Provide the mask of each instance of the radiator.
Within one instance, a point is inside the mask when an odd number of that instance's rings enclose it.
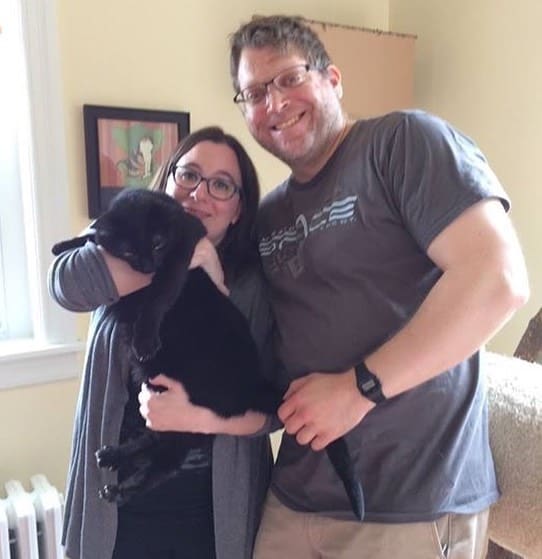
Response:
[[[27,492],[20,481],[12,480],[5,483],[6,499],[0,499],[0,559],[64,559],[61,543],[61,536],[63,509],[63,496],[48,481],[44,475],[39,474],[31,477],[31,490]]]

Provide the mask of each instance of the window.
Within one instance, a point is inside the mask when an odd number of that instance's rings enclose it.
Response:
[[[31,337],[32,327],[28,297],[30,289],[26,261],[24,221],[22,201],[21,172],[22,163],[20,157],[24,144],[23,132],[25,124],[23,117],[26,103],[20,91],[25,91],[24,82],[24,60],[20,46],[22,43],[18,29],[15,9],[11,10],[8,17],[2,17],[3,29],[0,35],[0,67],[4,84],[10,84],[0,90],[0,122],[2,122],[2,134],[0,134],[0,180],[1,188],[0,223],[0,281],[2,286],[0,300],[0,314],[1,318],[0,339]]]
[[[0,340],[7,336],[7,312],[5,292],[5,278],[3,262],[2,247],[2,231],[1,220],[0,222]]]
[[[62,235],[69,218],[63,115],[61,104],[54,3],[41,0],[1,0],[0,5],[0,70],[3,85],[0,89],[0,121],[2,125],[0,142],[0,388],[77,376],[81,343],[76,340],[76,318],[58,307],[48,296],[46,284],[47,270],[51,261],[50,248]]]

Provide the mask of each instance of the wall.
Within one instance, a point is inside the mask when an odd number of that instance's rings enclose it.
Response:
[[[532,293],[530,301],[488,345],[496,351],[512,354],[529,320],[542,306],[542,259],[540,255],[540,240],[542,236],[542,220],[537,219],[536,208],[542,204],[542,181],[539,169],[542,146],[542,110],[540,104],[542,85],[542,65],[540,61],[542,50],[542,35],[539,30],[542,19],[542,3],[538,0],[522,0],[519,4],[502,0],[455,0],[390,0],[390,30],[416,34],[415,100],[418,106],[441,115],[455,124],[479,143],[512,199],[512,216],[524,248],[530,275]]]
[[[156,0],[152,2],[134,2],[130,0],[56,0],[65,113],[69,181],[72,186],[71,204],[73,221],[65,224],[67,236],[83,228],[87,224],[84,149],[81,106],[86,103],[139,108],[190,111],[192,128],[218,123],[241,139],[253,156],[265,187],[270,188],[286,174],[286,169],[261,150],[248,135],[238,109],[231,101],[233,94],[229,79],[227,35],[254,14],[286,13],[303,15],[313,19],[386,30],[388,15],[388,0],[337,0],[331,4],[326,0],[185,0]],[[0,484],[14,476],[25,481],[34,473],[43,472],[59,487],[64,486],[79,380],[0,391]],[[85,333],[86,323],[81,322],[81,336]]]
[[[10,479],[19,479],[27,485],[31,475],[38,473],[46,474],[50,482],[63,489],[66,476],[66,468],[69,456],[73,418],[78,388],[78,381],[52,383],[31,387],[0,391],[0,498],[3,498],[3,484]]]

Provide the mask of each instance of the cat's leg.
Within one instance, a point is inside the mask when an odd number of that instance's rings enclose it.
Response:
[[[133,325],[132,341],[131,345],[133,354],[139,363],[144,363],[152,359],[161,348],[160,331],[160,327],[167,309],[161,301],[163,296],[161,293],[162,288],[160,282],[155,279],[152,284],[147,288],[147,292],[145,300]]]
[[[144,480],[147,472],[151,466],[151,461],[150,457],[140,456],[138,459],[128,464],[123,465],[122,469],[123,479],[116,484],[106,484],[98,492],[100,498],[109,502],[121,503],[127,501],[125,494],[136,493],[139,486]]]
[[[121,506],[131,500],[134,496],[143,494],[168,481],[178,475],[181,469],[178,464],[168,469],[164,469],[161,465],[148,461],[145,467],[139,467],[129,476],[117,485],[107,485],[102,488],[99,493],[101,498]]]
[[[87,241],[94,239],[94,231],[88,227],[88,232],[80,236],[65,240],[55,244],[52,248],[52,252],[54,255],[58,255],[67,250],[84,246]]]
[[[122,504],[130,500],[133,496],[145,493],[173,478],[181,471],[183,464],[191,449],[201,448],[202,442],[205,436],[198,434],[171,433],[166,437],[160,438],[156,445],[148,449],[142,454],[138,454],[136,460],[130,462],[121,474],[125,475],[117,485],[105,485],[100,492],[100,497],[108,501]]]
[[[100,498],[112,502],[119,502],[123,499],[124,485],[130,494],[130,488],[136,489],[144,480],[147,472],[151,467],[153,457],[156,451],[154,449],[160,442],[153,432],[144,432],[141,436],[132,438],[118,446],[104,446],[95,453],[99,468],[108,468],[113,471],[120,470],[119,474],[124,476],[123,480],[117,484],[108,484],[102,487],[99,491]]]
[[[116,470],[128,462],[134,459],[139,455],[145,453],[148,449],[157,444],[156,434],[146,429],[138,436],[131,438],[117,446],[106,445],[96,451],[95,455],[98,467],[103,468],[107,468],[111,470]]]
[[[186,281],[189,263],[193,252],[193,246],[184,246],[180,243],[168,256],[166,260],[156,273],[151,284],[147,289],[148,293],[139,315],[134,325],[133,332],[132,349],[138,361],[143,362],[150,360],[157,353],[161,346],[159,333],[161,324],[166,313],[173,305],[178,298]]]

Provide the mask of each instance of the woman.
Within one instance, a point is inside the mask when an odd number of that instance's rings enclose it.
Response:
[[[93,311],[87,355],[77,411],[66,501],[64,541],[68,558],[161,559],[169,558],[198,559],[235,559],[251,557],[253,543],[268,482],[272,459],[267,431],[270,419],[255,412],[225,420],[207,410],[191,405],[181,385],[161,375],[153,381],[167,388],[156,402],[147,388],[140,393],[141,409],[149,427],[156,429],[199,431],[218,434],[207,448],[198,449],[183,464],[180,475],[169,483],[118,508],[98,498],[98,487],[116,481],[116,473],[98,470],[93,453],[104,444],[117,444],[120,439],[124,407],[128,398],[129,350],[107,308],[121,297],[148,284],[151,280],[90,242],[83,247],[64,253],[55,260],[50,270],[50,292],[57,302],[73,311]],[[166,191],[204,224],[208,235],[196,247],[190,267],[202,266],[246,316],[260,352],[263,374],[274,375],[274,365],[270,349],[272,320],[259,270],[254,231],[255,217],[259,200],[259,185],[253,164],[238,141],[217,127],[199,130],[185,138],[156,178],[154,188]]]

